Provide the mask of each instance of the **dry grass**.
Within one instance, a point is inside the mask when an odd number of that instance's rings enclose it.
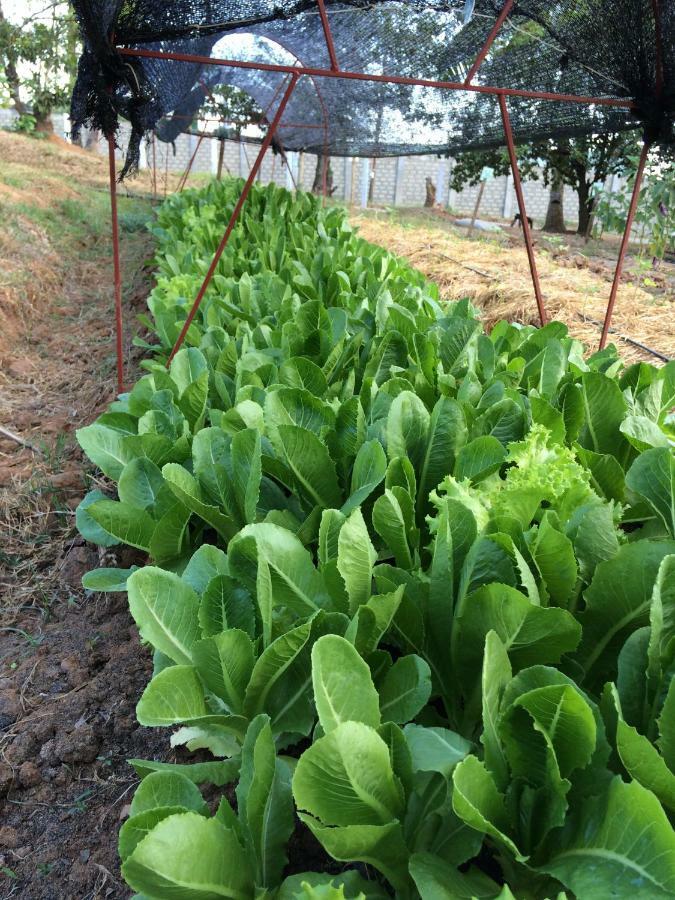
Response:
[[[405,225],[386,215],[361,215],[352,217],[362,236],[405,258],[439,286],[443,297],[450,299],[468,297],[478,306],[488,327],[501,319],[539,324],[527,258],[520,232],[472,239],[442,220],[437,225],[427,222]],[[565,322],[573,335],[593,349],[597,347],[600,330],[591,320],[603,322],[613,270],[608,266],[577,253],[545,252],[539,234],[537,240],[537,263],[546,310],[550,318]],[[667,287],[655,294],[640,287],[629,265],[618,293],[613,321],[615,332],[632,338],[669,357],[675,356],[675,299]],[[643,359],[657,363],[655,357],[613,336],[626,360]]]
[[[44,606],[67,599],[72,591],[63,567],[78,538],[74,528],[74,508],[93,482],[75,440],[75,429],[91,421],[113,397],[115,364],[108,158],[84,150],[55,137],[42,140],[0,131],[0,412],[0,424],[37,448],[37,452],[0,435],[0,617],[6,625],[28,605]],[[151,173],[146,171],[118,186],[125,320],[126,372],[129,383],[135,378],[136,350],[131,351],[131,337],[136,328],[135,313],[144,309],[149,277],[144,262],[152,253],[152,243],[146,232],[129,233],[151,217],[152,193]],[[168,173],[167,190],[173,192],[182,173]],[[158,172],[158,200],[164,195],[164,172]],[[190,183],[199,183],[204,177],[196,175]]]
[[[103,159],[57,140],[36,140],[0,131],[0,311],[0,424],[38,449],[31,449],[0,435],[0,590],[3,621],[8,622],[25,605],[46,605],[71,593],[62,579],[63,564],[75,538],[73,509],[88,487],[74,433],[75,428],[90,421],[112,397],[115,360],[110,269],[111,249],[106,165]],[[143,303],[144,260],[151,253],[151,242],[145,233],[123,234],[121,238],[125,297],[127,347],[134,329],[134,301]],[[131,197],[126,189],[120,191],[120,215],[142,220],[152,214],[147,198]],[[130,352],[127,359],[130,378],[133,358]]]
[[[107,157],[101,154],[85,150],[54,135],[42,140],[27,137],[0,130],[0,161],[27,172],[29,184],[31,175],[40,169],[43,186],[57,189],[56,197],[46,191],[39,197],[30,197],[33,201],[45,206],[75,190],[75,186],[104,189],[107,193],[109,176]],[[152,184],[150,170],[145,169],[118,187],[122,196],[151,196]],[[181,172],[168,172],[168,192],[174,191],[180,178]],[[158,171],[158,193],[164,193],[164,173]],[[25,185],[11,185],[27,198]],[[7,185],[0,191],[8,191]]]

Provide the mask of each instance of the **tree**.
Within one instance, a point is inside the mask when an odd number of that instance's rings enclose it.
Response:
[[[243,90],[231,85],[219,84],[209,89],[207,99],[199,112],[199,117],[211,117],[220,121],[228,132],[234,131],[238,138],[246,126],[260,123],[264,116],[263,112],[253,98]]]
[[[0,69],[2,73],[3,85],[11,102],[19,115],[25,115],[28,110],[21,98],[20,91],[20,80],[17,67],[18,61],[15,44],[15,27],[5,17],[0,0]]]
[[[588,235],[594,206],[594,187],[604,184],[610,175],[622,175],[629,171],[637,143],[635,134],[629,133],[594,135],[556,141],[541,145],[534,145],[535,152],[541,153],[543,162],[543,178],[547,185],[551,185],[556,177],[576,191],[579,201],[579,215],[577,233],[584,236]]]
[[[316,194],[323,194],[325,188],[326,196],[332,196],[336,188],[333,183],[333,173],[330,161],[330,155],[327,159],[321,151],[317,155],[316,167],[311,191]],[[324,168],[325,170],[325,186],[324,183]]]
[[[634,225],[641,256],[645,253],[654,261],[663,258],[675,245],[675,161],[667,150],[660,148],[651,152],[646,164],[634,220]],[[595,220],[600,228],[622,234],[624,230],[638,167],[639,155],[632,157],[631,171],[619,190],[611,194],[598,194]]]
[[[594,206],[594,188],[604,183],[610,175],[626,173],[630,168],[630,160],[636,148],[636,134],[632,132],[616,134],[587,135],[574,138],[553,139],[517,147],[519,167],[522,178],[529,179],[539,176],[552,190],[545,230],[560,230],[562,209],[562,187],[570,186],[578,195],[579,209],[577,233],[584,236],[588,233]],[[509,172],[509,161],[505,150],[495,149],[484,151],[470,152],[460,155],[453,169],[450,185],[452,189],[459,191],[466,185],[478,184],[483,166],[491,166],[497,175]],[[554,200],[559,200],[559,210],[551,211],[551,205]]]
[[[4,12],[0,1],[0,75],[5,83],[10,102],[21,116],[30,114],[34,117],[36,130],[52,131],[50,115],[56,109],[67,106],[76,73],[79,35],[74,14],[68,4],[57,0],[46,5],[38,3],[36,11],[32,11],[20,22],[13,22]]]
[[[549,233],[556,233],[561,234],[566,232],[563,201],[564,197],[564,182],[557,172],[550,186],[549,199],[545,221],[543,226],[543,230]]]

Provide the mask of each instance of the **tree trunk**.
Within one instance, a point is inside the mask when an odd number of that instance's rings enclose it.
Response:
[[[598,200],[598,196],[596,195],[591,202],[591,209],[584,234],[585,241],[587,244],[591,237],[593,231]]]
[[[593,210],[593,201],[590,195],[590,187],[585,180],[580,180],[577,191],[579,202],[579,213],[577,234],[584,236],[587,234],[591,217]]]
[[[52,120],[51,113],[38,116],[34,111],[33,113],[36,121],[35,130],[50,135],[54,133],[54,129]]]
[[[224,159],[225,143],[224,138],[220,138],[219,141],[218,155],[217,170],[217,180],[221,180],[222,176],[222,172]]]
[[[426,177],[425,183],[426,195],[424,205],[425,208],[433,208],[436,201],[436,187],[431,177]]]
[[[87,132],[85,145],[85,149],[89,151],[96,152],[98,151],[98,149],[100,138],[100,132],[96,129],[92,129]]]
[[[566,231],[564,218],[563,197],[564,186],[562,181],[557,177],[551,186],[547,211],[545,221],[543,227],[543,232],[562,234]]]
[[[17,60],[10,40],[7,50],[7,54],[4,65],[5,76],[7,84],[8,91],[14,107],[19,115],[25,115],[29,111],[27,107],[20,98],[20,81],[16,65]],[[0,26],[4,25],[6,22],[0,1]]]
[[[326,168],[326,176],[325,181],[326,195],[330,197],[334,193],[335,189],[333,185],[333,173],[330,164],[330,156],[324,164],[325,157],[322,152],[317,155],[317,160],[314,178],[312,188],[312,192],[316,194],[322,194],[324,190],[324,165]]]
[[[321,194],[323,189],[323,153],[317,154],[315,173],[311,190],[314,193]]]

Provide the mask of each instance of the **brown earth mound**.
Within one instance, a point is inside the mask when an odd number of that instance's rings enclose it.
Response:
[[[129,895],[119,876],[116,845],[120,818],[137,779],[125,759],[134,756],[156,756],[168,747],[165,736],[137,726],[133,709],[148,678],[148,657],[142,653],[123,596],[85,596],[80,583],[82,573],[100,564],[97,551],[84,545],[74,527],[74,509],[93,480],[74,439],[74,429],[90,421],[113,396],[115,367],[110,266],[109,213],[105,161],[59,141],[31,139],[0,132],[0,427],[16,437],[0,436],[0,816],[0,898],[123,898]],[[143,308],[150,275],[143,262],[153,251],[148,235],[140,228],[122,233],[128,378],[135,377],[133,353],[129,350],[135,312]],[[120,194],[120,214],[132,220],[151,217],[151,204]]]

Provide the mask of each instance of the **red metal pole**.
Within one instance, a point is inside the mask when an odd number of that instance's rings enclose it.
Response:
[[[542,297],[531,233],[527,216],[514,141],[507,104],[505,97],[500,94],[499,99],[500,107],[516,195],[518,203],[522,227],[540,321],[541,326],[546,324],[547,318]]]
[[[118,47],[117,51],[121,56],[181,61],[263,71],[294,73],[299,76],[340,78],[349,80],[418,86],[480,93],[497,96],[508,96],[592,105],[636,109],[638,105],[633,101],[619,98],[605,97],[597,97],[491,86],[397,76],[297,66],[215,58],[190,54]]]
[[[203,139],[203,134],[200,134],[198,140],[196,147],[189,161],[185,171],[180,180],[178,185],[177,192],[181,192],[184,188],[197,155]]]
[[[324,121],[324,138],[322,158],[322,171],[321,175],[322,179],[322,206],[325,206],[325,203],[327,195],[327,182],[329,166],[329,145],[328,124],[326,118]]]
[[[113,261],[114,287],[115,320],[116,326],[117,387],[118,394],[122,393],[124,389],[123,331],[122,306],[122,293],[119,236],[116,183],[115,146],[114,138],[112,134],[107,137],[108,143],[109,175]]]
[[[153,199],[156,199],[157,195],[157,172],[156,149],[156,136],[153,132],[152,137],[152,175],[153,195]]]
[[[261,145],[260,150],[229,220],[225,231],[185,322],[167,361],[168,366],[180,348],[201,303],[214,274],[217,266],[252,186],[265,154],[270,145],[281,118],[298,80],[299,75],[294,73],[274,116]]]
[[[267,114],[276,100],[281,90],[285,88],[288,78],[288,77],[280,79],[278,84],[274,91],[272,96],[269,102],[266,106],[257,124],[262,126],[267,120]]]
[[[476,58],[464,82],[465,87],[469,85],[488,53],[497,35],[501,29],[514,4],[514,0],[506,0],[505,5],[496,20],[482,48]]]
[[[314,122],[285,122],[280,127],[285,129],[290,128],[323,128],[323,125],[318,125]],[[183,134],[193,134],[198,137],[213,138],[217,140],[219,136],[211,131],[192,131],[188,130],[180,132]],[[241,125],[241,122],[235,122],[234,119],[212,119],[213,122],[217,121],[219,125]],[[267,125],[267,119],[260,119],[256,122],[250,122],[245,124],[254,125],[261,127]],[[172,119],[191,119],[193,116],[171,116]]]
[[[337,72],[339,68],[329,21],[325,7],[324,0],[317,0],[323,29],[332,70]]]
[[[637,208],[644,170],[651,143],[645,141],[642,148],[624,231],[620,247],[613,281],[602,330],[599,347],[601,351],[606,344],[626,254],[630,239],[630,234]]]
[[[293,128],[298,128],[319,129],[325,126],[315,123],[284,122],[284,129]],[[228,120],[211,118],[206,118],[200,120],[206,123],[212,122],[216,122],[220,125],[237,125],[248,124],[237,120]],[[190,115],[174,114],[170,116],[171,120],[178,120],[180,119],[193,121],[194,116]],[[219,136],[209,132],[192,131],[188,130],[181,133],[201,134],[205,137],[217,137]],[[256,122],[250,124],[262,125],[266,124],[267,119],[261,118]],[[285,86],[287,79],[285,79],[281,86]]]

